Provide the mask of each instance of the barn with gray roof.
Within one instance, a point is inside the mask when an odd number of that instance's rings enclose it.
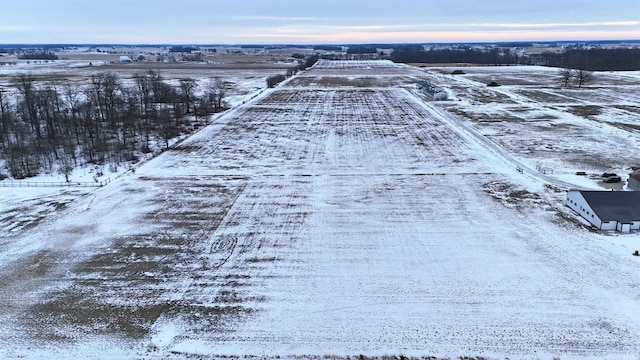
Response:
[[[627,232],[640,229],[640,192],[630,191],[592,191],[570,190],[567,195],[566,205],[575,211],[595,227],[602,230],[616,230],[622,232]]]

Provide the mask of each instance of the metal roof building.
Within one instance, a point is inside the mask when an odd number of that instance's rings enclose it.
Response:
[[[627,232],[640,229],[640,192],[610,191],[592,191],[570,190],[567,194],[566,205],[575,211],[595,227],[602,230],[617,230],[623,232]]]
[[[640,191],[640,171],[634,171],[634,172],[630,174],[628,180],[627,185],[627,189],[635,191]]]
[[[434,85],[425,81],[418,81],[416,85],[423,93],[430,96],[435,100],[448,100],[448,94],[444,88]]]

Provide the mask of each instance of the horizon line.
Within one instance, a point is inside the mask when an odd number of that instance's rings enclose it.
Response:
[[[115,46],[218,46],[222,47],[245,46],[265,47],[270,46],[291,46],[295,47],[306,46],[355,46],[378,45],[441,45],[468,44],[509,44],[514,43],[537,44],[568,43],[626,43],[624,42],[640,43],[640,39],[597,39],[583,40],[537,40],[483,41],[453,41],[449,42],[445,41],[429,42],[365,42],[343,43],[238,43],[123,43],[114,42],[104,43],[86,43],[82,42],[78,43],[67,42],[61,43],[52,42],[32,43],[28,42],[0,43],[0,47],[13,46]]]

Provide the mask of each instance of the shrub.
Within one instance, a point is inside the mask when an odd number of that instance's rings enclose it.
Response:
[[[267,79],[267,85],[269,88],[273,88],[274,87],[278,84],[286,79],[286,76],[281,74],[279,75],[275,75],[268,78]]]

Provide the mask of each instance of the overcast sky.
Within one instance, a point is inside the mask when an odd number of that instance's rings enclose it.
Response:
[[[339,43],[441,42],[640,39],[640,0],[364,0],[96,0],[0,0],[0,43],[111,43],[134,44],[152,43],[173,44],[263,44],[286,43],[302,44]]]

